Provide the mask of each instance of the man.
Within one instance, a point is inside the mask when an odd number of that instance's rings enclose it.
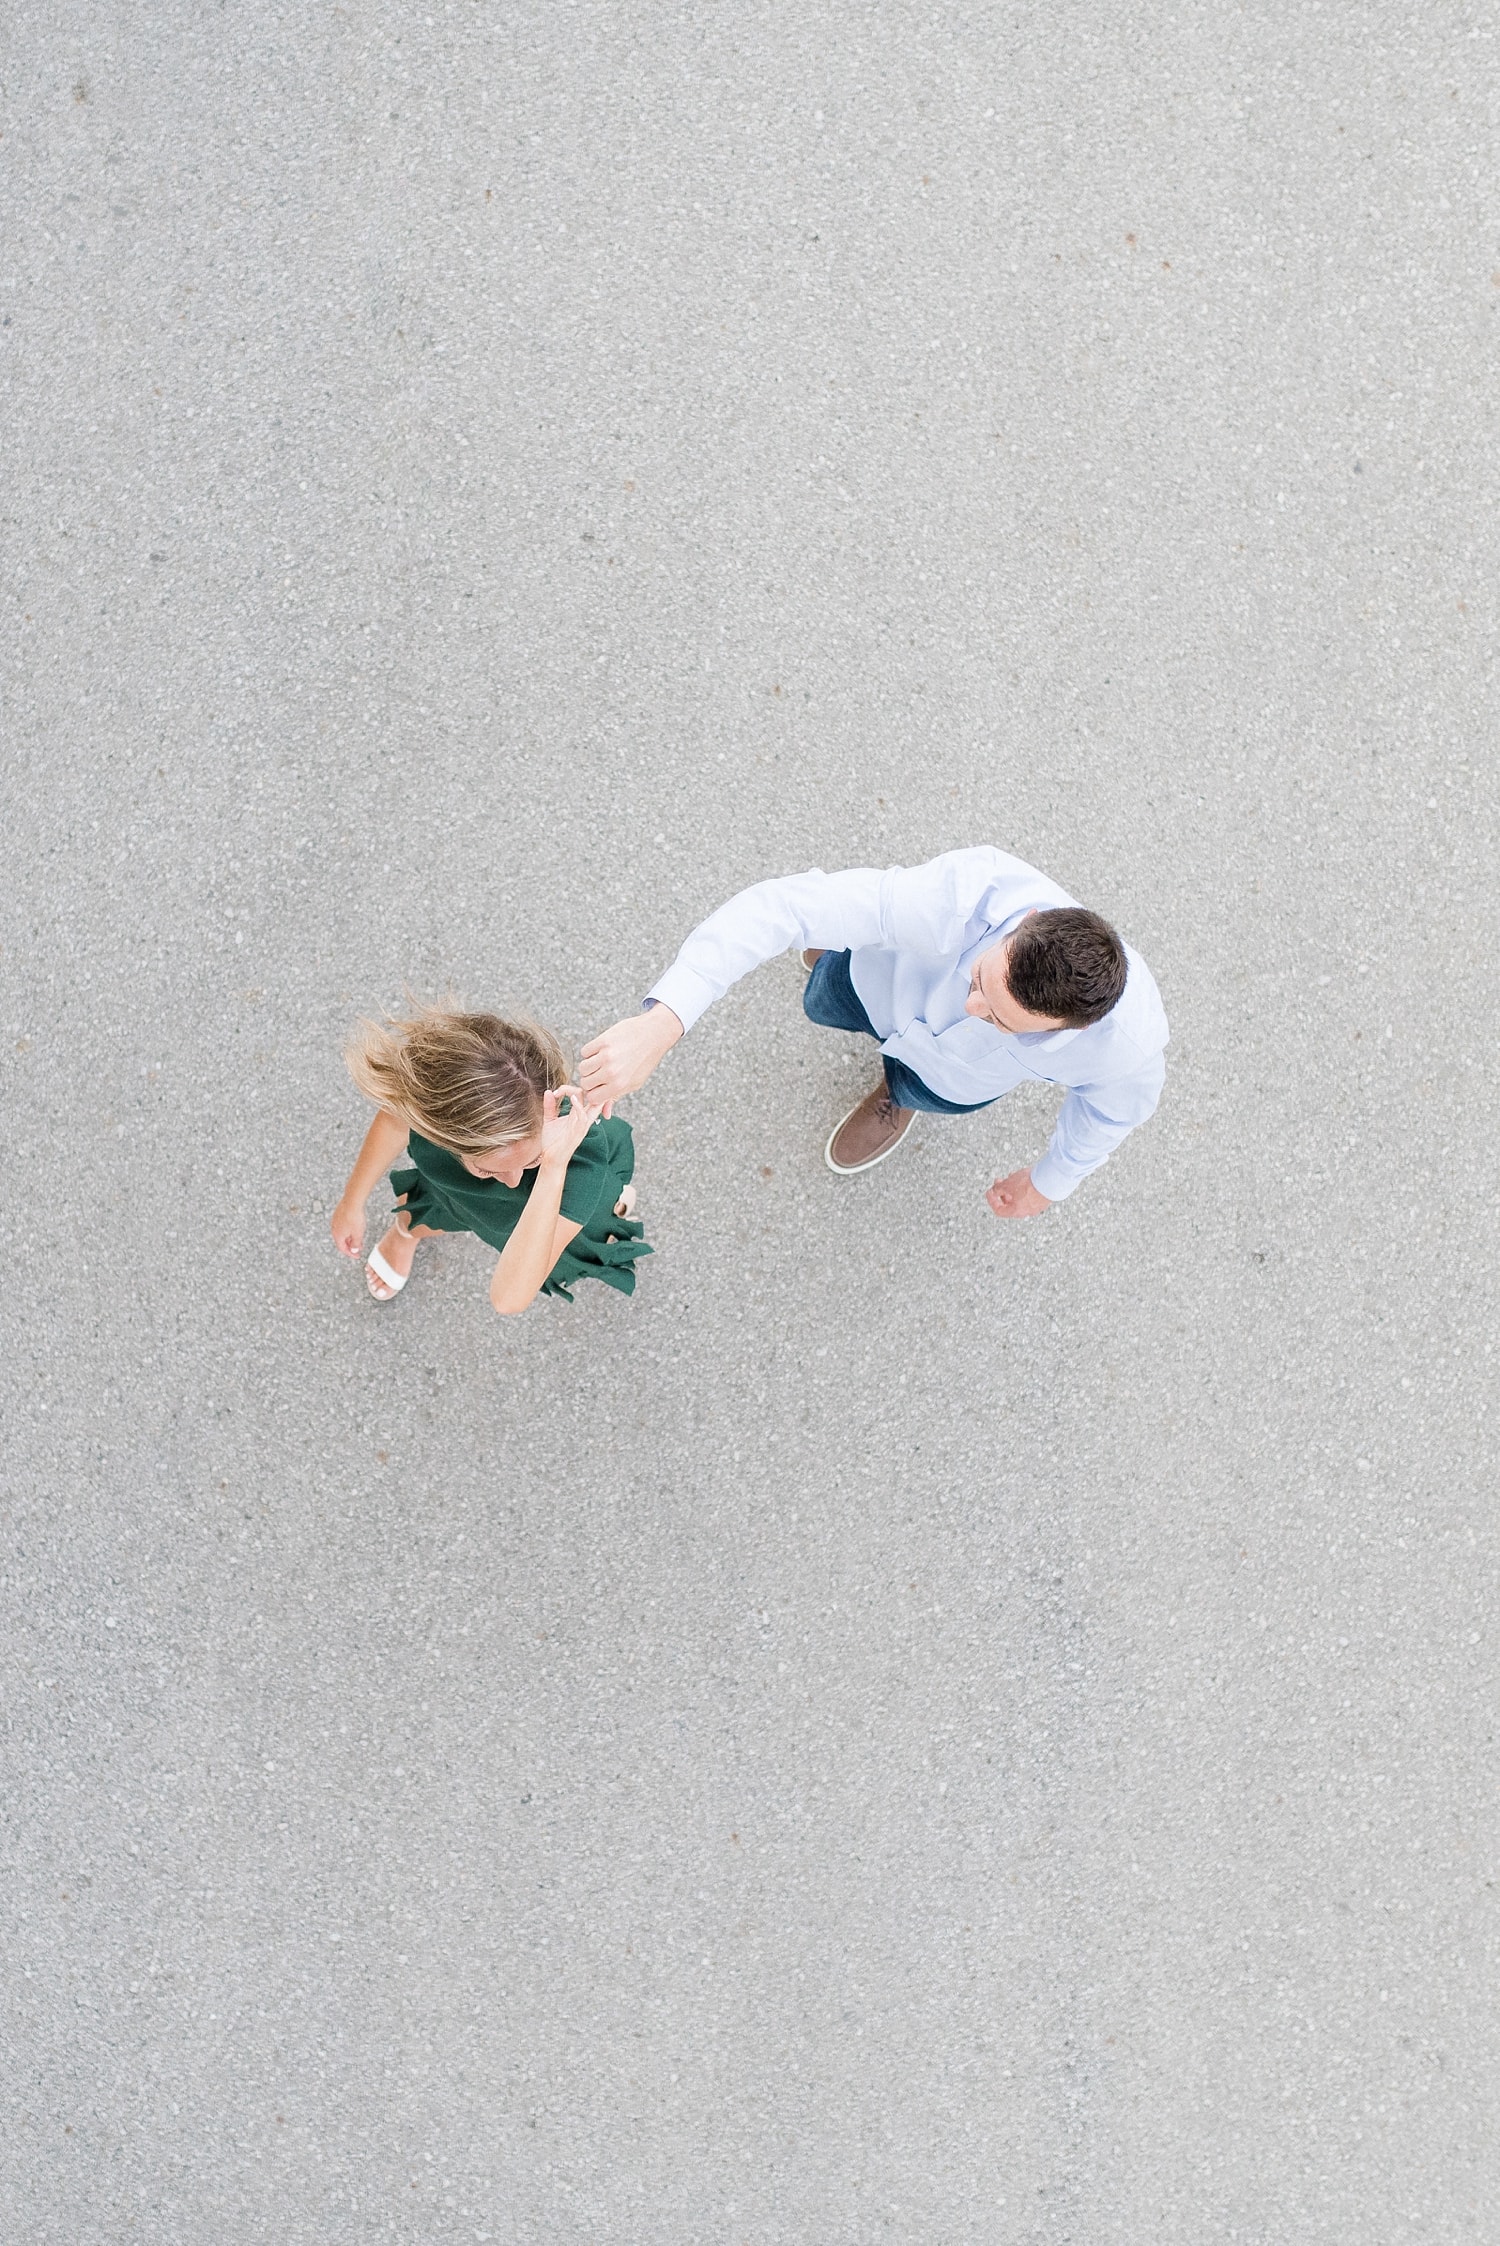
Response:
[[[988,1106],[1021,1082],[1042,1081],[1067,1087],[1048,1148],[1039,1162],[993,1183],[985,1198],[999,1218],[1032,1217],[1070,1194],[1158,1104],[1168,1023],[1150,970],[1098,915],[1086,911],[1037,869],[998,849],[982,846],[948,853],[920,867],[809,873],[766,880],[738,893],[695,929],[635,1014],[583,1047],[581,1087],[590,1103],[610,1103],[642,1085],[666,1053],[733,982],[772,955],[795,944],[810,970],[803,1007],[816,1024],[871,1034],[881,1045],[884,1078],[835,1126],[824,1152],[837,1174],[855,1175],[884,1160],[902,1143],[917,1112],[953,1114]]]

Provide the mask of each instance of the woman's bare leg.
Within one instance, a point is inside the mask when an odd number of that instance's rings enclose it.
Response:
[[[435,1228],[411,1224],[403,1206],[399,1206],[397,1215],[387,1233],[379,1243],[379,1252],[391,1268],[403,1277],[410,1272],[418,1243],[425,1238],[435,1236]],[[395,1291],[367,1266],[366,1276],[371,1293],[379,1300],[388,1300]]]

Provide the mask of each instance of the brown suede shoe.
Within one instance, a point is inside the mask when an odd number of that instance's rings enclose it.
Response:
[[[895,1150],[911,1127],[916,1111],[895,1105],[883,1081],[843,1118],[831,1135],[824,1151],[828,1166],[840,1175],[854,1174],[874,1166]]]
[[[801,964],[810,971],[824,954],[824,948],[804,948],[800,953]]]

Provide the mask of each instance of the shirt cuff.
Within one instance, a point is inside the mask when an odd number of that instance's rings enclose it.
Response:
[[[652,987],[648,995],[649,1000],[665,1005],[679,1018],[685,1031],[690,1030],[704,1011],[721,993],[701,975],[678,962],[672,966]]]
[[[1049,1150],[1031,1169],[1031,1182],[1037,1192],[1053,1203],[1066,1199],[1089,1172],[1080,1174],[1072,1172],[1063,1161]]]

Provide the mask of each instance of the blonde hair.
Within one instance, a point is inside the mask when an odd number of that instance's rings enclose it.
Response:
[[[461,1010],[452,1001],[417,1007],[382,1024],[366,1019],[357,1026],[344,1053],[354,1083],[371,1100],[392,1111],[422,1135],[458,1155],[478,1155],[530,1135],[541,1126],[544,1093],[567,1081],[567,1061],[555,1037],[534,1023]]]

